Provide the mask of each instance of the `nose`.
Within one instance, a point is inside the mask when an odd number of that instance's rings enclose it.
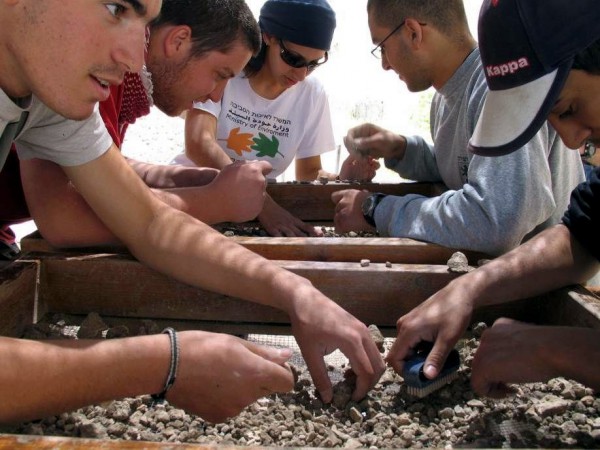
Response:
[[[572,149],[576,149],[582,146],[590,137],[593,131],[588,127],[583,126],[573,120],[561,120],[551,115],[548,120],[559,135],[566,146]]]
[[[389,62],[385,53],[382,53],[381,60],[382,68],[386,71],[391,70],[392,68]]]
[[[130,72],[140,72],[145,61],[146,37],[146,27],[141,25],[135,25],[130,28],[126,34],[122,34],[117,40],[118,44],[113,53],[113,60]]]
[[[216,84],[215,88],[212,90],[208,96],[208,98],[212,101],[216,103],[220,101],[221,100],[224,93],[224,90],[228,81],[229,80],[225,80],[225,81]]]
[[[296,78],[298,82],[302,82],[310,73],[308,67],[299,67],[301,68],[294,69],[296,73]]]

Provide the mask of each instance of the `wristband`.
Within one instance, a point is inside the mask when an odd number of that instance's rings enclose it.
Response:
[[[165,396],[166,394],[176,381],[179,358],[179,348],[176,331],[173,328],[169,327],[163,330],[162,333],[168,334],[170,339],[170,344],[171,356],[168,376],[165,384],[163,390],[159,393],[151,395],[155,403],[161,403],[165,401]]]

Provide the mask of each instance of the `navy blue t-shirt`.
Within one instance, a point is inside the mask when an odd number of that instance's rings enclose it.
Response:
[[[574,237],[595,257],[600,261],[600,167],[596,167],[590,175],[588,181],[582,183],[575,188],[571,195],[570,204],[565,214],[562,219],[563,223],[567,226]]]

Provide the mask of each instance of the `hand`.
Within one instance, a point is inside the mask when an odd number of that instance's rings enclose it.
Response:
[[[339,176],[340,179],[345,181],[347,180],[365,182],[370,182],[375,177],[376,173],[380,166],[379,162],[369,156],[366,158],[357,158],[351,155],[346,158],[342,164]]]
[[[396,159],[400,160],[404,157],[404,153],[406,148],[406,140],[403,136],[397,135],[389,131],[375,125],[367,123],[350,129],[344,139],[344,143],[350,155],[359,158],[363,158],[370,156],[376,159],[381,158]]]
[[[258,219],[269,235],[279,237],[283,236],[288,237],[322,236],[322,231],[312,226],[305,223],[280,206],[267,194],[265,199],[264,206],[261,212],[258,216]]]
[[[352,189],[336,191],[332,193],[331,198],[335,205],[334,223],[336,232],[341,233],[345,233],[351,231],[375,231],[375,228],[368,224],[364,218],[362,211],[362,204],[370,192],[365,190],[360,191]]]
[[[396,324],[397,328],[397,336],[385,359],[398,374],[402,374],[404,360],[410,356],[414,347],[421,341],[434,342],[433,348],[428,355],[424,365],[424,373],[427,378],[432,379],[438,375],[449,353],[464,333],[471,320],[473,308],[471,303],[468,299],[468,291],[458,284],[450,283],[447,287],[439,291],[411,311],[399,318]]]
[[[509,383],[544,382],[561,374],[556,373],[551,363],[551,358],[544,357],[548,352],[559,351],[560,346],[554,333],[559,333],[558,327],[544,327],[528,324],[510,319],[502,318],[496,321],[494,325],[483,333],[479,346],[472,363],[472,370],[471,383],[474,390],[480,395],[496,398],[501,398],[514,393],[515,389],[507,384]],[[568,351],[573,356],[573,348]]]
[[[326,297],[308,283],[305,289],[296,290],[294,309],[290,314],[293,332],[316,387],[322,400],[326,403],[332,402],[333,394],[332,386],[323,357],[338,348],[349,360],[352,369],[357,377],[356,386],[352,396],[353,401],[359,401],[366,396],[369,390],[373,388],[385,370],[385,364],[366,326],[338,305]]]
[[[236,415],[244,408],[258,399],[276,392],[287,392],[293,389],[294,378],[290,368],[286,363],[291,355],[291,350],[260,346],[229,335],[195,331],[178,332],[180,344],[180,361],[176,381],[166,397],[169,402],[191,413],[196,414],[208,421],[215,423]]]
[[[215,191],[211,195],[223,210],[223,221],[244,222],[255,219],[263,208],[266,192],[266,175],[271,171],[272,167],[268,162],[262,161],[248,162],[238,161],[224,167],[210,185],[210,188]]]

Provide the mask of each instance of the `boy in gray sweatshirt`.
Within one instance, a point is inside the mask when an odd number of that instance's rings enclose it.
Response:
[[[499,255],[513,248],[548,226],[558,223],[568,205],[569,194],[575,186],[584,180],[582,164],[576,152],[568,152],[552,127],[546,122],[538,133],[518,152],[497,158],[488,158],[471,154],[467,149],[487,92],[487,86],[476,43],[469,30],[462,0],[431,0],[427,2],[408,0],[370,0],[367,5],[371,35],[375,44],[374,55],[381,58],[384,70],[394,70],[413,92],[425,90],[432,86],[437,90],[432,103],[430,117],[433,146],[418,136],[405,137],[366,123],[350,130],[344,141],[352,154],[384,158],[385,165],[407,179],[442,183],[449,189],[440,196],[430,198],[419,195],[387,196],[355,190],[345,190],[333,194],[332,199],[336,205],[335,226],[340,232],[376,229],[383,236],[407,237],[455,248],[479,251],[492,255]]]

